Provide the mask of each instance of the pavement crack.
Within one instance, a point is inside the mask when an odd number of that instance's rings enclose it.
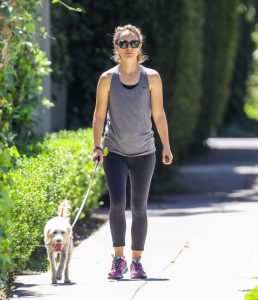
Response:
[[[165,272],[168,268],[175,264],[177,260],[184,251],[186,249],[190,247],[189,243],[187,240],[182,248],[180,248],[180,249],[173,260],[170,261],[168,265],[167,265],[162,269],[161,273]],[[134,300],[137,295],[148,283],[149,282],[148,279],[137,288],[132,296],[129,300]]]
[[[177,260],[183,252],[186,249],[190,247],[189,243],[187,240],[184,245],[178,252],[174,259],[170,261],[170,263],[163,268],[162,271],[162,272],[166,271],[170,266],[171,268],[171,265],[175,264]]]
[[[135,297],[142,288],[146,285],[147,285],[148,281],[146,281],[138,287],[131,298],[128,300],[132,300],[136,298]]]

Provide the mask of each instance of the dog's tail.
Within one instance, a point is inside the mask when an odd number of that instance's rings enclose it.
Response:
[[[70,212],[71,206],[69,201],[67,200],[65,200],[59,205],[58,210],[58,216],[66,218],[69,220],[70,218]]]

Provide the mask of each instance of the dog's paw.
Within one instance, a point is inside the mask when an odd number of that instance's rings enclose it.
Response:
[[[52,279],[52,284],[57,284],[57,280],[56,279]]]

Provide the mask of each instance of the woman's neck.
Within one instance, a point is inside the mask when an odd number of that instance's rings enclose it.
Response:
[[[119,68],[120,73],[124,74],[128,74],[128,75],[130,74],[139,72],[139,63],[137,62],[133,63],[121,62],[120,61]]]

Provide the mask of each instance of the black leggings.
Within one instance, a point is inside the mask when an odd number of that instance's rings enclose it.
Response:
[[[126,186],[128,174],[129,172],[129,176],[131,188],[131,199],[132,221],[131,233],[132,237],[132,242],[131,249],[140,251],[144,250],[144,246],[147,232],[147,203],[150,185],[155,166],[156,158],[155,153],[139,156],[132,157],[124,156],[109,152],[108,156],[104,157],[103,166],[109,191],[110,201],[110,209],[109,218],[112,238],[114,247],[120,247],[125,246],[126,221],[125,217],[126,201]]]

